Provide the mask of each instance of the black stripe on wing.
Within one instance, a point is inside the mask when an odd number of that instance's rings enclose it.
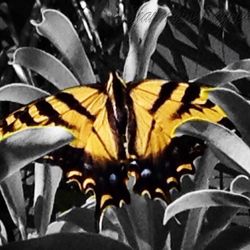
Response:
[[[70,124],[66,121],[61,118],[61,114],[54,109],[52,105],[45,100],[41,100],[34,104],[36,107],[40,115],[47,116],[48,118],[48,122],[47,120],[46,124],[49,124],[53,122],[57,125],[62,125],[68,127],[70,127]]]
[[[14,116],[15,118],[20,120],[20,122],[28,126],[33,126],[38,125],[38,123],[34,121],[34,120],[29,113],[29,108],[27,107],[23,110],[19,110],[14,113]]]
[[[150,113],[155,113],[165,102],[165,101],[169,99],[174,91],[174,90],[178,88],[178,83],[176,82],[168,82],[162,86],[160,91],[159,96],[154,103],[150,111]]]
[[[69,107],[69,109],[77,111],[80,114],[85,116],[92,121],[96,120],[95,119],[95,116],[93,115],[84,107],[82,105],[74,96],[68,93],[62,92],[59,93],[55,95],[56,99],[57,99],[65,104]]]

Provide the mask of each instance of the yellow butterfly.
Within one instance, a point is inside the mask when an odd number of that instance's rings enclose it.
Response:
[[[121,203],[130,203],[130,196],[126,184],[129,173],[135,176],[134,191],[140,194],[147,194],[152,198],[159,197],[167,201],[169,200],[169,188],[178,187],[180,178],[185,173],[194,173],[193,160],[204,151],[198,141],[187,136],[175,137],[175,129],[184,122],[191,119],[200,119],[213,122],[220,122],[225,116],[224,111],[208,100],[209,87],[179,82],[160,80],[145,80],[135,83],[125,83],[117,73],[111,73],[106,84],[91,84],[69,88],[56,94],[36,101],[16,111],[3,120],[0,130],[0,135],[5,138],[18,131],[33,127],[64,126],[74,135],[74,140],[68,145],[52,154],[52,160],[61,165],[70,181],[75,181],[84,192],[93,191],[96,197],[96,217],[99,218],[105,208],[109,205],[121,206]]]

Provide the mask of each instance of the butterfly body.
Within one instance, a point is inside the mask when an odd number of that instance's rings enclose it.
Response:
[[[119,206],[123,203],[130,203],[130,196],[126,184],[129,173],[134,175],[136,179],[134,186],[134,191],[140,194],[147,194],[153,198],[160,198],[169,201],[169,188],[178,187],[180,178],[184,173],[194,173],[192,161],[203,152],[202,145],[198,139],[193,139],[187,136],[175,137],[175,129],[184,122],[191,119],[199,119],[214,122],[218,122],[225,117],[224,112],[208,100],[209,87],[202,87],[186,83],[170,82],[163,80],[146,80],[136,83],[125,83],[116,72],[110,76],[106,84],[94,84],[79,86],[67,89],[56,94],[36,101],[16,111],[3,120],[0,130],[2,140],[21,130],[33,127],[61,126],[69,130],[74,136],[74,140],[67,146],[54,152],[50,157],[53,161],[62,166],[69,180],[77,182],[80,188],[86,192],[90,190],[94,191],[96,198],[96,214],[98,219],[103,211],[109,204]]]

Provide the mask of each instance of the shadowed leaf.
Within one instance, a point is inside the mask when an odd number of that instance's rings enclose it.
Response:
[[[109,238],[97,234],[83,233],[62,233],[50,235],[36,239],[34,239],[12,243],[1,247],[1,249],[6,250],[11,250],[15,249],[16,250],[31,249],[42,250],[46,249],[75,250],[83,249],[85,250],[102,249],[105,247],[106,250],[131,250],[131,248],[119,242]]]
[[[94,209],[89,209],[84,207],[86,206],[84,206],[80,208],[75,208],[71,209],[60,215],[57,219],[58,222],[63,221],[72,223],[77,226],[81,228],[85,231],[90,232],[96,232],[95,228],[95,224]]]
[[[205,249],[208,250],[224,249],[231,250],[246,250],[250,249],[250,230],[248,227],[238,226],[234,226],[228,229],[220,232],[222,233]]]
[[[200,232],[199,237],[194,248],[195,249],[205,249],[205,247],[223,231],[228,226],[229,226],[233,219],[240,210],[240,208],[230,207],[211,207],[207,209],[205,219]]]

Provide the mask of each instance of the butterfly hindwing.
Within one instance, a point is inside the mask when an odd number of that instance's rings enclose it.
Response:
[[[163,80],[147,80],[130,86],[129,91],[130,116],[131,116],[128,134],[135,132],[134,138],[130,140],[128,149],[132,157],[138,159],[137,166],[133,169],[136,173],[137,179],[134,190],[139,193],[147,193],[152,197],[161,197],[168,201],[168,192],[171,187],[179,187],[179,179],[185,173],[194,173],[193,161],[197,156],[202,154],[203,148],[202,143],[197,139],[186,136],[175,137],[175,129],[184,122],[193,119],[200,119],[212,122],[219,122],[225,115],[221,109],[208,100],[208,92],[212,89],[208,87],[201,87],[197,85],[192,85],[187,83],[167,82]]]

